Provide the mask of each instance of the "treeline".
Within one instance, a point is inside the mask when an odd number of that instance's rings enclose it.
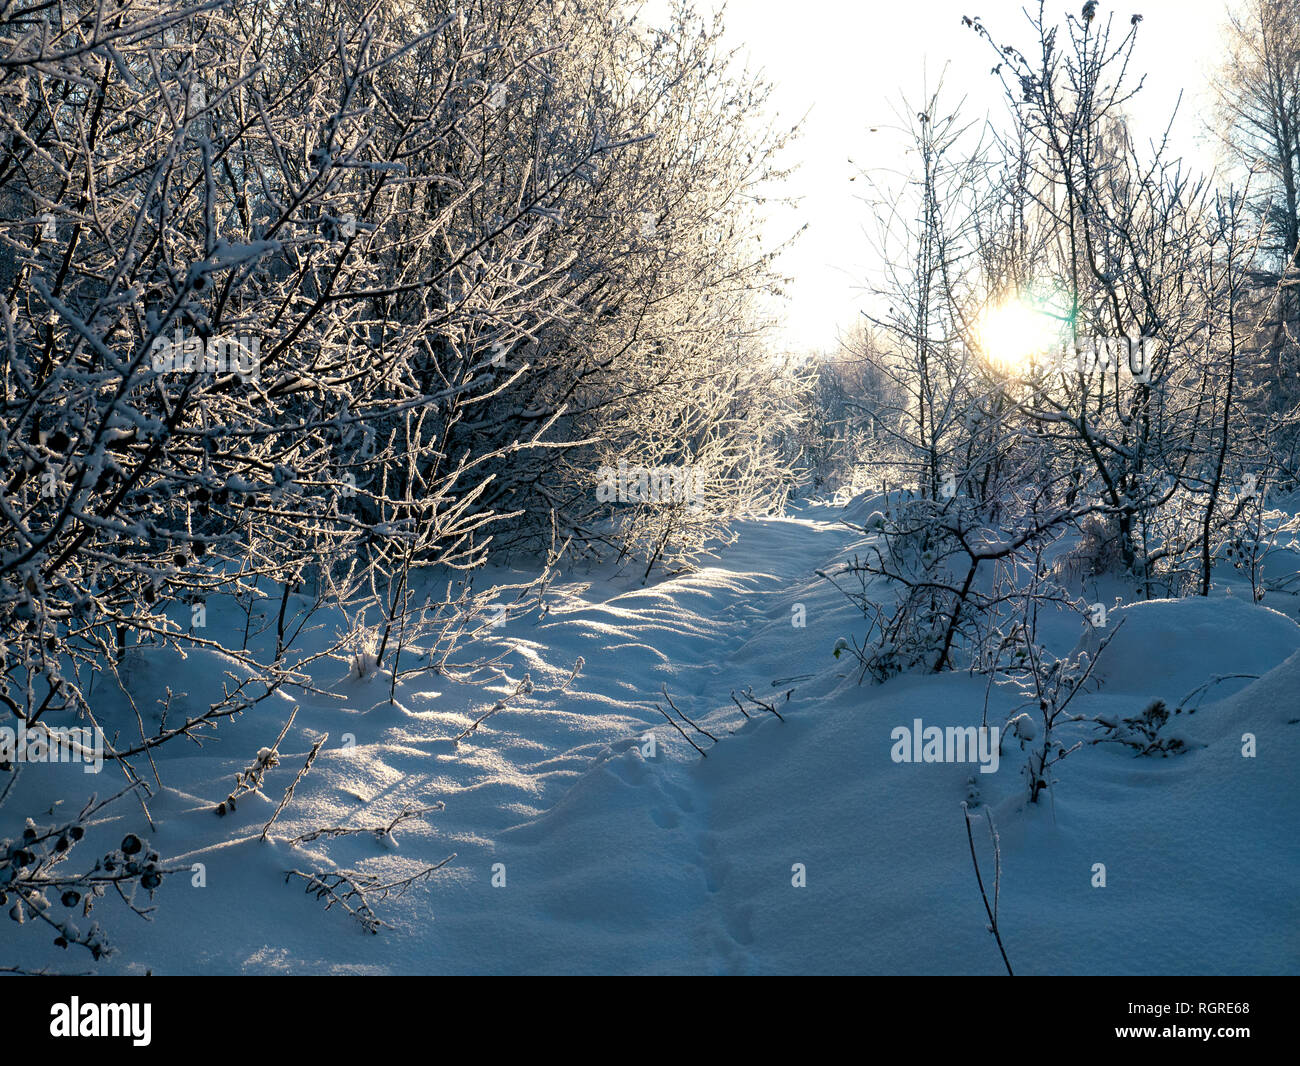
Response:
[[[141,788],[154,749],[309,682],[309,659],[332,653],[359,673],[388,672],[389,693],[413,669],[475,678],[473,638],[496,612],[538,593],[557,558],[595,552],[655,564],[682,562],[724,531],[729,515],[779,504],[789,486],[781,438],[796,417],[799,380],[762,355],[762,301],[778,281],[757,236],[758,206],[778,179],[782,137],[755,123],[768,91],[721,46],[721,24],[676,3],[661,26],[646,25],[623,0],[136,0],[59,4],[0,1],[0,435],[0,712],[27,730],[86,721],[109,740],[106,758]],[[194,709],[161,725],[102,720],[104,699],[89,692],[139,645],[220,651],[233,670],[223,692],[192,693]],[[685,469],[692,492],[662,499],[602,493],[603,469]],[[35,900],[69,852],[0,848],[0,862]],[[475,581],[484,562],[504,552],[526,553],[540,577],[506,589]],[[233,597],[249,618],[241,647],[204,625],[213,596]],[[346,621],[323,652],[296,649],[307,622],[324,606]],[[418,566],[445,576],[443,594],[415,590]],[[0,764],[0,804],[9,795],[16,766]]]
[[[139,634],[175,639],[161,608],[262,582],[323,589],[348,602],[378,578],[387,615],[400,614],[406,569],[419,564],[474,570],[495,550],[601,550],[663,561],[695,552],[735,511],[772,505],[788,488],[775,441],[794,417],[792,377],[760,354],[759,298],[776,280],[757,238],[754,205],[775,178],[781,138],[750,122],[767,90],[733,66],[716,25],[680,4],[663,27],[644,26],[613,0],[483,0],[473,3],[126,3],[98,6],[5,4],[0,68],[3,414],[0,424],[0,616],[11,646],[0,697],[21,718],[82,704],[70,665],[117,657]],[[598,471],[619,464],[699,470],[692,500],[601,500]]]
[[[1130,132],[1129,107],[1143,80],[1133,53],[1144,22],[1094,4],[1055,23],[1041,4],[1025,23],[989,27],[977,18],[964,20],[1006,90],[1007,112],[984,125],[963,118],[941,88],[910,110],[908,185],[880,189],[876,239],[882,263],[874,314],[820,370],[819,408],[824,467],[866,486],[901,485],[949,509],[972,504],[984,521],[1024,535],[1023,559],[1071,529],[1095,545],[1096,565],[1130,575],[1140,596],[1209,592],[1214,565],[1239,561],[1257,598],[1265,593],[1258,560],[1267,548],[1268,500],[1300,484],[1300,268],[1295,169],[1300,155],[1300,21],[1294,0],[1251,0],[1236,15],[1214,131],[1224,138],[1229,163],[1216,175],[1195,175],[1164,138],[1144,144]]]

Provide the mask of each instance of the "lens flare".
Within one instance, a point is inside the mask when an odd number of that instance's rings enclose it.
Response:
[[[1013,298],[989,306],[981,313],[976,324],[977,341],[981,355],[995,369],[1005,372],[1017,372],[1026,370],[1035,357],[1046,353],[1059,343],[1061,335],[1061,321],[1027,300]]]

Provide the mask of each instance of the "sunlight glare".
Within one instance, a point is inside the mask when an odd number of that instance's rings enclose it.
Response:
[[[1017,372],[1027,369],[1034,357],[1048,351],[1059,340],[1060,324],[1054,317],[1024,299],[1011,299],[988,306],[977,320],[976,332],[980,352],[987,362],[996,369],[1005,372]]]

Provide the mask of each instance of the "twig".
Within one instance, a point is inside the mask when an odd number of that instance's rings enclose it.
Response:
[[[367,932],[376,935],[381,928],[390,927],[376,915],[371,904],[371,897],[379,899],[398,898],[415,883],[426,879],[457,856],[453,853],[437,864],[427,867],[408,877],[390,882],[381,882],[377,877],[347,870],[309,873],[294,869],[286,872],[285,882],[295,876],[305,880],[307,892],[327,901],[325,907],[327,911],[336,904],[358,921]]]
[[[290,845],[313,841],[322,837],[336,837],[370,832],[380,839],[392,835],[393,830],[405,820],[427,813],[439,812],[445,809],[445,804],[440,801],[433,805],[426,807],[404,809],[386,825],[352,827],[342,826],[323,828],[302,834],[287,841]]]
[[[785,721],[784,717],[779,712],[774,704],[757,698],[754,694],[751,686],[742,691],[742,695],[751,702],[774,715],[783,722]],[[794,690],[790,689],[785,694],[785,700],[788,702]],[[735,700],[734,689],[731,697]],[[738,699],[737,703],[739,707]]]
[[[1000,893],[1000,844],[993,826],[991,814],[986,809],[985,814],[994,846],[995,858],[995,867],[994,902],[991,908],[983,882],[973,841],[973,836],[967,803],[963,801],[961,805],[965,820],[973,866],[989,922],[988,929],[994,936],[1009,976],[1015,976],[1001,940],[997,916],[998,901]]]
[[[260,839],[265,841],[270,829],[280,814],[293,797],[296,786],[309,771],[321,747],[329,737],[328,733],[322,736],[314,745],[309,753],[303,766],[285,791],[283,798],[276,810],[261,832]]]
[[[668,693],[665,684],[661,688],[670,708],[680,717],[698,732],[707,737],[716,744],[718,739],[689,719],[675,704]]]
[[[656,703],[655,706],[660,712],[691,746],[695,748],[703,757],[707,758],[707,752],[698,745],[690,738],[664,709]]]
[[[493,706],[453,739],[453,745],[458,745],[460,741],[476,731],[480,724],[492,715],[503,709],[512,701],[518,697],[531,694],[533,689],[530,677],[526,674],[518,684],[514,692],[497,701]]]
[[[271,747],[260,750],[253,764],[236,775],[236,786],[222,803],[215,808],[215,813],[221,816],[236,809],[236,801],[243,793],[255,792],[259,789],[266,772],[279,764],[278,749],[292,724],[299,708],[295,706],[276,740]]]
[[[1187,694],[1176,706],[1175,713],[1180,713],[1187,708],[1189,713],[1193,713],[1197,708],[1188,709],[1187,704],[1192,698],[1206,691],[1214,685],[1227,680],[1242,679],[1258,680],[1261,675],[1240,673],[1242,674],[1216,675]]]

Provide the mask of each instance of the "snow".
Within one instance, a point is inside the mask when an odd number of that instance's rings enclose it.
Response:
[[[1123,637],[1102,655],[1094,672],[1109,693],[1132,693],[1165,700],[1172,705],[1193,688],[1215,676],[1265,673],[1300,647],[1300,626],[1276,610],[1227,596],[1145,601],[1107,612],[1107,629],[1090,630],[1081,644],[1092,650],[1109,630],[1123,622]],[[1225,684],[1211,695],[1218,699],[1242,686],[1243,680]],[[1180,691],[1178,681],[1185,678],[1192,682]]]
[[[862,632],[862,618],[818,573],[861,549],[864,535],[839,519],[869,514],[880,502],[862,498],[845,508],[808,504],[780,517],[746,519],[711,566],[640,587],[640,571],[569,570],[551,587],[547,616],[516,610],[486,638],[508,652],[506,676],[484,690],[423,673],[400,683],[390,705],[387,673],[348,674],[347,664],[323,658],[312,666],[321,694],[278,695],[207,735],[202,748],[177,741],[156,751],[164,787],[148,802],[156,832],[129,798],[108,809],[86,843],[108,850],[129,831],[145,836],[169,869],[149,924],[105,898],[94,913],[119,953],[92,966],[101,972],[212,973],[746,973],[825,972],[998,974],[1002,969],[972,872],[961,802],[981,824],[992,812],[1002,843],[1001,932],[1016,973],[1294,973],[1300,971],[1300,850],[1294,846],[1300,737],[1300,626],[1278,610],[1228,597],[1144,602],[1109,612],[1108,625],[1125,624],[1100,658],[1097,687],[1071,704],[1072,713],[1127,717],[1158,697],[1171,706],[1219,674],[1260,674],[1211,686],[1177,720],[1197,746],[1183,756],[1144,758],[1117,744],[1085,745],[1062,762],[1044,803],[1024,804],[1022,740],[1004,734],[999,772],[983,776],[974,764],[893,763],[890,732],[897,725],[979,725],[987,681],[956,672],[859,686],[853,656],[832,654],[838,637]],[[236,663],[202,648],[184,658],[144,648],[129,655],[129,681],[147,724],[165,685],[178,693],[170,717],[205,707]],[[372,901],[386,928],[374,936],[284,878],[287,870],[357,869],[392,881],[456,856],[399,898]],[[261,787],[222,819],[213,814],[238,772],[262,759],[295,706],[300,708]],[[0,820],[24,809],[81,768],[27,766]],[[397,841],[372,832],[289,845],[287,839],[329,826],[381,826],[408,809],[446,806],[401,822]],[[26,967],[86,967],[27,927],[17,931]],[[242,632],[244,616],[232,603],[208,600],[208,638]],[[104,677],[95,692],[104,714],[129,740],[137,726]],[[684,715],[718,739],[716,744],[679,722],[708,755],[702,758],[663,718],[664,689]],[[258,837],[312,748],[329,735],[265,842]],[[1052,629],[1058,653],[1099,638],[1076,619]],[[504,705],[457,743],[453,740],[528,676],[533,691]],[[1016,704],[1010,692],[993,689],[988,721],[1001,726]],[[750,705],[748,720],[729,696],[750,688],[786,719]],[[974,832],[986,880],[994,862],[982,823]],[[1243,733],[1256,735],[1257,757],[1242,757]],[[1106,888],[1093,888],[1095,864],[1105,864]],[[1081,724],[1066,742],[1097,735]],[[1,820],[0,836],[22,831]]]

